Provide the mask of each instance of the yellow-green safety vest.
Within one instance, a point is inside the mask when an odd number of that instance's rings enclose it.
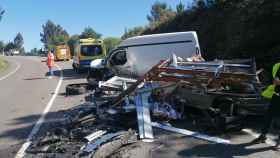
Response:
[[[275,85],[271,84],[273,85],[270,85],[263,91],[261,95],[265,98],[270,99],[271,99],[273,95],[275,92]],[[280,63],[278,63],[274,65],[272,71],[272,75],[273,79],[275,79],[278,71],[280,67]]]

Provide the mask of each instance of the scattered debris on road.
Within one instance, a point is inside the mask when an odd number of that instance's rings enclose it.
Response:
[[[66,96],[75,95],[83,94],[91,90],[93,90],[93,87],[87,83],[80,83],[76,84],[70,84],[66,86],[66,88],[65,92]]]
[[[137,137],[144,142],[154,142],[157,138],[157,132],[152,128],[154,127],[208,141],[213,143],[230,144],[230,141],[216,136],[206,135],[210,131],[198,132],[176,127],[172,125],[166,125],[166,122],[175,122],[181,120],[192,120],[196,126],[200,122],[205,122],[198,125],[202,126],[205,125],[212,128],[217,131],[222,132],[232,127],[242,129],[245,117],[250,114],[257,114],[255,109],[259,109],[263,110],[266,106],[267,102],[260,97],[259,93],[262,87],[257,78],[254,60],[223,61],[219,60],[207,62],[199,58],[191,59],[183,59],[174,55],[171,59],[161,61],[153,67],[143,76],[137,79],[138,80],[116,76],[106,81],[101,81],[98,85],[87,98],[88,103],[76,107],[65,112],[64,119],[55,129],[53,129],[44,136],[34,142],[28,150],[28,156],[41,157],[107,157],[111,155],[118,155],[125,148],[129,149],[134,144],[140,143]],[[78,87],[69,85],[72,92],[76,91],[79,93],[86,90],[85,85]]]

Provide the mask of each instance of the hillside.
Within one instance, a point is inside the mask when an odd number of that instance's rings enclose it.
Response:
[[[269,70],[273,63],[279,61],[280,57],[280,37],[279,39],[280,31],[280,0],[226,0],[213,2],[212,4],[208,4],[197,6],[187,10],[183,13],[153,29],[149,28],[146,29],[143,34],[160,33],[166,32],[185,31],[195,30],[198,34],[203,55],[207,59],[211,60],[217,58],[223,59],[227,58],[240,58],[255,57],[259,67],[263,67]]]

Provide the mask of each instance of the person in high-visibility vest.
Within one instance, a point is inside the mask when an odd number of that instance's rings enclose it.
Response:
[[[262,94],[265,98],[269,98],[270,100],[270,105],[265,115],[265,119],[261,135],[256,139],[252,142],[259,143],[264,143],[266,140],[266,134],[267,134],[269,130],[273,120],[275,120],[275,118],[280,118],[280,63],[278,63],[273,66],[272,73],[273,80],[272,85],[269,86]],[[279,135],[276,145],[277,148],[280,144],[280,133],[279,131]]]
[[[54,55],[52,51],[49,51],[47,57],[47,65],[49,69],[49,77],[51,78],[53,76],[53,72],[54,60]]]

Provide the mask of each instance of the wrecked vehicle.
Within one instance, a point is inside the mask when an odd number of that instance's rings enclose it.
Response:
[[[263,115],[268,103],[268,101],[261,97],[260,93],[263,87],[258,80],[255,63],[253,59],[244,60],[226,61],[218,60],[207,62],[202,61],[198,62],[191,62],[173,55],[173,59],[162,61],[141,77],[132,85],[120,94],[113,103],[112,105],[119,104],[124,97],[130,94],[134,93],[135,89],[141,84],[149,81],[163,83],[176,83],[174,90],[164,95],[156,95],[159,97],[155,100],[172,100],[169,104],[178,105],[183,106],[185,110],[192,108],[198,109],[212,125],[219,129],[225,130],[229,124],[239,122],[241,128],[244,117],[251,115]],[[162,93],[167,93],[163,91]]]
[[[180,32],[170,33],[156,34],[140,36],[129,38],[121,42],[115,49],[111,51],[110,55],[105,59],[98,59],[91,62],[89,74],[87,78],[89,83],[97,84],[96,80],[97,81],[104,80],[108,79],[114,75],[122,77],[136,78],[144,74],[154,65],[160,60],[169,58],[173,53],[183,58],[186,58],[194,56],[201,56],[200,48],[196,32],[192,31],[188,32]]]

